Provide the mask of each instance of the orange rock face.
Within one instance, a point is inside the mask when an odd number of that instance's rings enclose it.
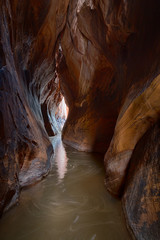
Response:
[[[160,163],[159,159],[160,149],[160,138],[159,134],[160,128],[160,124],[158,120],[158,123],[149,129],[138,143],[132,155],[124,189],[123,202],[124,210],[128,220],[129,224],[137,239],[159,239],[160,233],[159,222],[160,224]]]
[[[160,0],[136,0],[132,1],[126,0],[64,0],[47,0],[28,0],[1,0],[0,5],[0,127],[0,212],[2,212],[17,200],[20,188],[38,180],[49,171],[52,148],[48,136],[58,133],[58,129],[55,119],[55,113],[63,95],[69,108],[69,115],[63,130],[63,138],[65,142],[80,150],[101,152],[105,153],[106,187],[111,194],[122,197],[124,208],[129,225],[137,239],[159,239],[160,206],[159,183],[159,140],[158,135],[159,129],[160,103],[160,32],[159,28],[160,16]]]
[[[0,213],[15,203],[19,196],[19,191],[21,187],[31,184],[40,179],[49,172],[50,164],[50,159],[53,153],[53,150],[45,127],[47,120],[44,115],[47,108],[49,110],[56,104],[59,92],[57,83],[55,81],[55,65],[54,56],[57,37],[64,27],[68,2],[66,1],[24,0],[20,1],[14,0],[2,0],[0,3],[0,160]],[[41,105],[45,109],[41,113]]]
[[[133,4],[126,1],[119,1],[115,3],[112,1],[83,1],[71,0],[69,6],[68,18],[65,29],[61,39],[61,43],[63,54],[63,58],[61,55],[61,64],[59,64],[59,72],[61,83],[66,99],[69,98],[70,112],[66,126],[63,133],[64,141],[81,150],[106,152],[113,135],[116,122],[121,109],[126,109],[136,96],[140,94],[158,74],[159,58],[155,58],[155,52],[159,51],[159,45],[157,45],[157,39],[159,39],[159,32],[157,24],[158,20],[158,2],[152,3],[147,2],[147,9],[144,11],[142,4],[135,0]],[[141,15],[141,18],[136,17]]]
[[[159,56],[160,50],[160,33],[158,23],[160,20],[160,5],[159,1],[100,1],[82,1],[70,0],[69,7],[68,17],[65,29],[61,39],[62,52],[59,58],[58,72],[63,91],[69,105],[70,111],[63,133],[63,138],[65,142],[80,150],[89,151],[98,151],[105,152],[106,185],[111,194],[118,196],[123,196],[124,186],[126,183],[126,176],[130,167],[130,160],[135,147],[142,137],[151,126],[158,121],[160,114],[160,80],[159,76],[160,66],[160,60]],[[130,210],[131,198],[124,202],[127,209],[126,213],[132,230],[136,231],[132,224],[136,224],[130,218]],[[153,177],[154,186],[150,185],[148,181],[144,180],[150,193],[155,186],[157,190],[159,186],[159,171],[157,172],[158,178]],[[158,232],[160,214],[158,212],[154,223],[153,221],[155,234],[151,235],[149,239],[159,239],[155,237]],[[135,177],[128,191],[127,197],[136,183]],[[156,198],[157,203],[160,204],[159,194]],[[144,201],[147,201],[148,196],[144,194]],[[151,217],[151,212],[147,219],[148,223]],[[143,239],[137,232],[137,238]],[[144,231],[149,232],[147,225]],[[134,212],[138,211],[135,205]],[[158,161],[155,166],[158,168]],[[146,174],[147,169],[143,169]],[[138,153],[135,157],[139,158]]]

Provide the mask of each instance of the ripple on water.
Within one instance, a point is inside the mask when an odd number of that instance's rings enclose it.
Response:
[[[123,216],[120,202],[117,200],[112,198],[106,191],[104,184],[104,175],[103,158],[101,155],[79,152],[69,147],[64,147],[60,137],[58,137],[53,139],[54,150],[55,152],[52,172],[43,180],[31,188],[22,191],[20,202],[20,205],[14,208],[4,215],[4,216],[0,221],[0,239],[3,240],[74,240],[129,240],[130,237],[126,229]]]

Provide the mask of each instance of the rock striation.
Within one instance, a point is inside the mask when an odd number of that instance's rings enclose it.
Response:
[[[159,121],[149,129],[144,135],[138,143],[135,148],[132,155],[128,172],[126,178],[124,189],[124,194],[122,198],[124,209],[125,214],[127,218],[128,222],[137,240],[138,239],[159,239],[160,233],[159,222],[160,224],[160,163],[159,159],[160,153],[160,137],[159,133],[160,129],[160,123]]]
[[[160,206],[159,184],[160,174],[159,170],[149,171],[149,167],[159,169],[159,160],[153,159],[152,154],[158,156],[157,149],[149,145],[149,140],[143,139],[143,146],[147,145],[149,149],[144,153],[150,160],[150,164],[146,169],[145,159],[140,150],[132,155],[136,146],[147,131],[159,120],[160,112],[160,100],[159,96],[160,90],[160,33],[158,23],[160,20],[160,4],[158,0],[152,1],[111,1],[94,1],[90,0],[83,1],[71,0],[69,4],[68,16],[65,29],[61,39],[62,52],[59,57],[58,72],[65,98],[67,99],[70,111],[63,133],[63,138],[65,142],[80,150],[105,152],[106,186],[109,192],[117,197],[122,197],[127,219],[132,230],[138,239],[144,239],[148,240],[147,235],[150,231],[150,239],[159,239],[160,210],[158,206]],[[148,203],[149,195],[145,194],[142,185],[153,195]],[[141,160],[141,174],[137,164],[136,158]],[[127,174],[131,175],[128,187],[124,187],[128,182]],[[136,200],[143,198],[143,205]],[[140,226],[138,220],[141,216],[143,219]],[[135,161],[130,169],[130,160]],[[142,187],[137,187],[138,182],[137,177]],[[132,174],[134,168],[135,178]],[[139,188],[132,193],[134,188]],[[151,141],[150,145],[154,145]],[[140,215],[144,213],[143,217]]]
[[[105,153],[106,187],[111,194],[117,197],[121,197],[128,226],[136,238],[140,240],[158,240],[160,236],[159,228],[160,220],[160,199],[159,142],[160,94],[160,32],[159,28],[160,16],[160,0],[119,0],[115,1],[111,0],[34,0],[0,0],[0,159],[0,213],[17,201],[21,187],[29,185],[40,179],[47,174],[50,168],[50,160],[53,152],[49,137],[59,132],[55,116],[64,95],[69,111],[68,117],[63,129],[63,141],[82,151],[92,151]]]
[[[0,160],[0,214],[17,201],[21,187],[27,186],[39,180],[48,173],[50,166],[50,161],[53,151],[47,132],[53,134],[52,130],[49,124],[49,115],[46,116],[46,112],[49,112],[59,100],[60,96],[59,83],[55,81],[56,77],[55,72],[55,63],[54,58],[57,39],[65,24],[68,1],[55,1],[35,0],[37,1],[25,0],[20,1],[14,0],[1,0],[0,3]]]

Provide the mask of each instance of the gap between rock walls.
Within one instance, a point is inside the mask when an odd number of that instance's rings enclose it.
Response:
[[[0,215],[18,201],[21,189],[38,181],[48,174],[51,168],[51,159],[54,153],[50,137],[62,133],[63,142],[81,151],[88,152],[99,152],[105,154],[104,160],[106,189],[114,196],[121,198],[127,222],[136,239],[156,240],[160,239],[160,209],[159,184],[160,180],[159,165],[159,121],[160,103],[159,99],[160,85],[160,33],[159,29],[160,15],[160,2],[156,0],[152,1],[146,0],[122,1],[102,0],[96,1],[80,0],[49,0],[31,1],[1,0],[0,5],[0,160]]]

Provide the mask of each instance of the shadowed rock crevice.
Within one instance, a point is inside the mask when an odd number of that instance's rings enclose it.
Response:
[[[57,120],[62,113],[61,104],[65,100],[69,110],[68,117],[63,129],[63,141],[81,151],[98,152],[105,153],[106,186],[109,192],[117,197],[122,196],[124,208],[129,225],[137,239],[147,239],[147,233],[151,239],[159,240],[159,212],[160,198],[158,190],[159,182],[159,129],[160,103],[159,99],[160,85],[160,33],[159,29],[160,15],[160,0],[151,1],[147,0],[120,1],[106,0],[50,0],[46,1],[42,0],[31,1],[1,0],[0,5],[0,159],[0,214],[18,200],[20,189],[39,180],[49,172],[53,151],[49,137],[58,133],[61,127]]]
[[[55,81],[55,63],[54,58],[56,41],[59,34],[62,30],[64,26],[68,3],[62,4],[62,2],[48,1],[18,1],[2,0],[0,4],[0,54],[0,62],[1,66],[0,73],[0,118],[1,125],[0,154],[1,158],[0,179],[0,213],[15,203],[19,196],[20,188],[34,183],[47,174],[50,168],[50,160],[53,153],[52,145],[50,141],[44,124],[41,106],[46,105],[52,108],[51,104],[56,104],[54,100],[56,93],[59,94],[58,85]]]
[[[160,109],[159,98],[159,81],[160,63],[159,59],[160,47],[159,43],[160,39],[160,32],[158,28],[158,23],[160,19],[160,5],[159,1],[150,2],[128,1],[119,1],[115,3],[114,1],[79,1],[71,0],[69,4],[69,9],[66,27],[63,35],[61,39],[62,53],[61,59],[58,66],[58,72],[65,96],[69,103],[70,111],[63,133],[63,141],[80,150],[85,151],[97,151],[106,152],[105,158],[106,180],[107,189],[115,196],[123,196],[123,192],[131,156],[136,145],[149,128],[156,123],[159,118]],[[154,225],[155,235],[151,236],[154,240],[157,233],[157,237],[159,220]],[[136,234],[138,239],[143,239],[140,235]],[[148,6],[145,10],[143,6]]]
[[[128,220],[129,224],[137,239],[158,239],[160,235],[159,223],[160,219],[160,206],[159,202],[160,194],[160,163],[159,159],[160,155],[160,138],[159,134],[160,128],[160,123],[159,121],[152,127],[151,127],[138,143],[132,155],[125,183],[124,194],[122,199],[124,210]]]

